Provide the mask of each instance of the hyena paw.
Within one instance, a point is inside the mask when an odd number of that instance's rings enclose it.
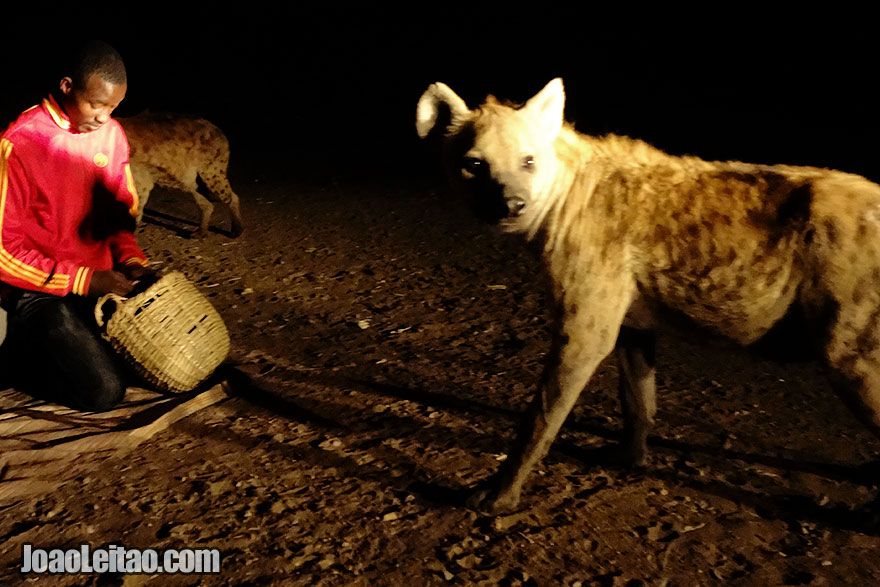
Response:
[[[647,467],[648,461],[648,455],[643,451],[626,450],[624,454],[624,463],[627,467],[635,469],[642,469]]]
[[[880,496],[877,496],[873,501],[866,504],[859,513],[859,521],[862,528],[866,533],[873,533],[880,532]]]
[[[612,454],[614,459],[624,466],[629,468],[640,469],[645,468],[648,463],[648,452],[645,446],[638,443],[628,443],[624,442],[617,447]]]
[[[469,496],[466,502],[466,507],[472,510],[489,515],[496,515],[508,513],[516,508],[519,502],[519,495],[512,492],[500,492],[497,490],[489,488],[485,488],[477,490]]]
[[[241,222],[234,218],[233,219],[231,225],[230,235],[232,238],[236,238],[242,234],[244,230],[244,228]]]

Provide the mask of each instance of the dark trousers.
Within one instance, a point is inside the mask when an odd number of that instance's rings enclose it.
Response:
[[[124,398],[129,372],[106,341],[101,338],[93,314],[95,300],[74,295],[62,297],[27,291],[17,291],[15,296],[3,304],[8,312],[7,337],[2,346],[4,379],[20,390],[33,396],[87,411],[104,411],[110,409]]]

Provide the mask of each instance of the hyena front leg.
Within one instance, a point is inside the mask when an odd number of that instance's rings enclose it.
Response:
[[[139,226],[142,222],[143,214],[150,195],[155,185],[155,175],[158,171],[153,168],[149,168],[145,166],[131,163],[130,168],[138,197],[138,208],[136,221]]]
[[[196,233],[198,237],[204,237],[208,235],[210,222],[214,207],[213,203],[196,189],[191,189],[190,193],[199,209],[200,215],[199,227]]]
[[[646,462],[647,448],[646,444],[648,433],[653,425],[656,412],[655,359],[656,351],[656,332],[652,330],[643,330],[624,326],[621,330],[617,343],[617,353],[619,364],[619,388],[624,420],[624,448],[626,461],[632,466],[644,466]]]
[[[621,299],[610,304],[607,299],[599,301],[605,294],[582,298],[572,312],[570,309],[562,319],[562,327],[550,356],[542,387],[530,406],[512,451],[499,471],[488,483],[488,489],[477,491],[468,501],[469,506],[491,514],[503,513],[517,507],[523,485],[531,471],[546,454],[572,408],[600,362],[612,352],[631,296],[621,293]],[[628,292],[628,288],[619,287],[604,291]]]

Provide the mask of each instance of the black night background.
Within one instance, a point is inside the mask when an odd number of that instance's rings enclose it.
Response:
[[[538,11],[499,9],[477,2],[471,6],[420,5],[402,9],[371,5],[322,9],[305,6],[202,9],[144,5],[89,18],[47,19],[44,13],[4,17],[3,83],[0,110],[6,122],[35,101],[55,79],[53,58],[78,40],[100,37],[118,48],[127,62],[130,79],[128,96],[117,114],[124,117],[146,109],[199,114],[218,124],[237,146],[291,154],[290,163],[387,174],[406,173],[422,159],[413,129],[414,104],[432,81],[444,81],[474,107],[489,93],[515,101],[527,99],[553,77],[562,76],[568,95],[566,117],[585,133],[615,132],[641,138],[673,153],[690,153],[709,159],[735,159],[766,163],[781,162],[839,168],[872,176],[874,156],[869,149],[878,126],[875,102],[876,40],[865,14],[799,14],[788,17],[743,8],[726,11],[631,13],[624,9],[546,5]]]

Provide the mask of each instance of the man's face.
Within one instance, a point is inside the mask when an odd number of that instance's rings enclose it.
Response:
[[[98,129],[110,119],[112,113],[125,97],[127,87],[125,83],[118,85],[107,82],[97,74],[92,74],[86,82],[85,87],[76,87],[72,79],[68,77],[62,78],[60,87],[64,101],[63,105],[70,119],[72,128],[80,132],[91,132]]]

